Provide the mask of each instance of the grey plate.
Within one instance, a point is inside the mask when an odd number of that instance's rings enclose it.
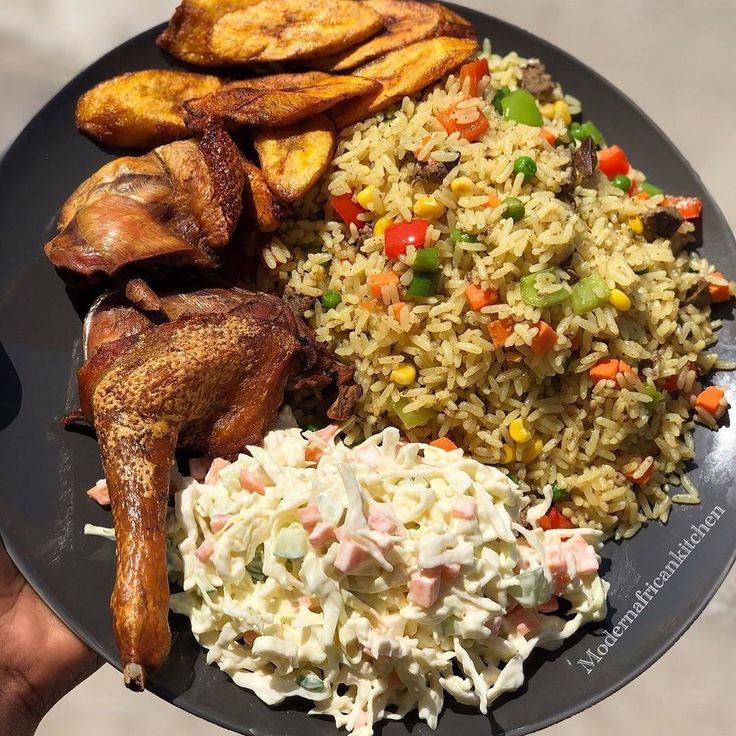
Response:
[[[124,43],[73,80],[30,123],[0,163],[0,407],[1,527],[3,539],[19,568],[47,603],[84,640],[113,664],[118,664],[107,605],[113,578],[114,550],[111,542],[82,536],[83,523],[109,524],[109,515],[87,499],[83,492],[102,475],[95,441],[63,432],[58,421],[76,401],[75,371],[79,364],[80,321],[62,282],[42,256],[41,246],[48,238],[62,202],[83,179],[117,154],[97,147],[74,129],[74,108],[77,98],[95,83],[124,71],[173,65],[154,45],[157,28]],[[703,492],[701,506],[675,508],[667,525],[654,524],[627,543],[606,545],[604,573],[611,584],[609,617],[602,626],[587,628],[555,654],[537,653],[526,664],[527,683],[517,695],[498,702],[489,718],[450,702],[441,717],[438,734],[489,734],[518,734],[530,733],[584,709],[626,684],[660,657],[692,623],[717,589],[733,562],[736,521],[734,510],[734,427],[726,426],[717,433],[697,431],[698,456],[691,476]],[[607,81],[557,48],[517,28],[477,12],[462,10],[483,35],[493,39],[495,50],[542,58],[563,87],[584,101],[586,116],[596,120],[610,141],[623,145],[634,163],[671,192],[700,196],[705,202],[704,253],[732,276],[736,274],[736,244],[726,221],[694,171],[655,124]],[[183,619],[175,616],[173,647],[167,664],[150,681],[151,690],[176,705],[240,733],[317,735],[335,732],[329,721],[305,716],[305,708],[292,702],[281,708],[268,708],[249,692],[241,690],[216,668],[207,666]],[[431,733],[428,727],[412,718],[378,728],[387,736]],[[735,325],[728,320],[721,334],[720,352],[730,359],[736,355]],[[733,377],[719,374],[716,381],[729,387],[729,398],[735,398]],[[681,561],[674,559],[691,536],[692,551]],[[632,613],[637,601],[651,599],[639,613]],[[624,616],[626,629],[615,627]]]

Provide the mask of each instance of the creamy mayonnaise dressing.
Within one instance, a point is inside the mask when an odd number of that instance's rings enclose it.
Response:
[[[204,483],[185,479],[177,498],[169,529],[171,573],[185,591],[171,596],[172,610],[189,616],[195,637],[208,650],[207,659],[270,705],[295,695],[315,702],[313,712],[333,716],[338,726],[368,736],[379,719],[400,719],[413,710],[435,728],[445,693],[484,712],[502,694],[523,684],[523,663],[536,645],[553,648],[587,622],[605,617],[607,584],[597,574],[601,533],[588,529],[543,531],[536,523],[551,505],[551,489],[533,506],[505,474],[464,456],[461,449],[449,452],[423,444],[401,442],[397,429],[389,428],[354,448],[346,447],[329,428],[316,433],[290,428],[269,432],[262,447],[251,447],[232,464],[215,466]],[[565,614],[554,615],[560,601]]]

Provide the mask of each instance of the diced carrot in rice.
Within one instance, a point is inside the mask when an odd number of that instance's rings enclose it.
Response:
[[[727,406],[725,399],[725,391],[719,387],[712,386],[703,390],[697,397],[695,401],[695,406],[715,418],[720,418],[724,412]]]

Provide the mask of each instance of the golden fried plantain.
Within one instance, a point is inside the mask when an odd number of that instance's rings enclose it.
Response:
[[[333,124],[327,115],[321,114],[292,125],[276,128],[259,128],[254,135],[254,142],[264,176],[269,188],[280,201],[290,203],[305,195],[323,174],[331,162],[336,142],[336,132]]]
[[[425,87],[435,82],[468,59],[479,48],[476,40],[441,37],[417,42],[405,48],[397,50],[356,70],[356,75],[378,81],[383,85],[380,91],[336,105],[330,113],[339,131],[385,108],[396,101],[419,92]]]
[[[269,188],[263,173],[256,165],[244,159],[245,183],[243,194],[243,215],[256,224],[258,230],[263,233],[272,232],[280,227],[282,209]]]
[[[380,84],[374,81],[346,75],[330,75],[323,72],[309,72],[301,74],[280,74],[230,83],[208,96],[185,105],[187,125],[196,131],[206,127],[208,121],[217,121],[231,128],[242,125],[277,126],[292,124],[321,112],[348,98],[361,96],[380,90]]]
[[[184,101],[207,95],[220,87],[222,83],[218,77],[180,71],[157,69],[127,73],[101,83],[90,90],[79,99],[76,110],[76,123],[80,130],[106,144],[130,148],[151,148],[183,138],[191,137],[191,131],[185,126],[183,105]]]
[[[210,36],[211,51],[218,58],[232,64],[270,62],[304,59],[338,52],[364,40],[380,31],[384,25],[381,16],[366,4],[355,0],[265,0],[257,5],[225,14],[215,23]]]
[[[474,28],[468,21],[437,3],[426,3],[415,0],[366,0],[364,2],[382,16],[385,28],[384,32],[357,46],[337,54],[314,60],[314,67],[333,72],[350,70],[394,50],[424,39],[443,36],[470,38],[475,36]]]
[[[212,29],[217,21],[227,13],[244,9],[263,0],[184,0],[176,9],[167,27],[157,38],[157,44],[173,56],[185,62],[202,66],[218,66],[228,62],[217,57],[212,50],[210,41]],[[253,47],[256,53],[265,48],[266,40],[262,40]]]

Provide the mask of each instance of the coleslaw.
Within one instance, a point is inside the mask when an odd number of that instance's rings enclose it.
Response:
[[[184,591],[171,596],[171,610],[189,616],[194,635],[207,652],[207,660],[270,705],[295,695],[313,702],[312,712],[333,717],[337,726],[367,736],[380,719],[401,719],[413,710],[434,729],[446,694],[485,713],[501,694],[519,689],[524,680],[523,663],[535,647],[555,648],[586,622],[605,618],[608,584],[597,575],[602,534],[595,529],[541,529],[537,523],[551,506],[552,489],[531,502],[504,473],[464,456],[461,449],[449,451],[423,444],[401,442],[398,430],[389,428],[352,449],[336,439],[337,426],[314,432],[278,428],[267,435],[262,447],[251,447],[233,463],[215,459],[203,483],[185,478],[169,522],[171,573]]]

